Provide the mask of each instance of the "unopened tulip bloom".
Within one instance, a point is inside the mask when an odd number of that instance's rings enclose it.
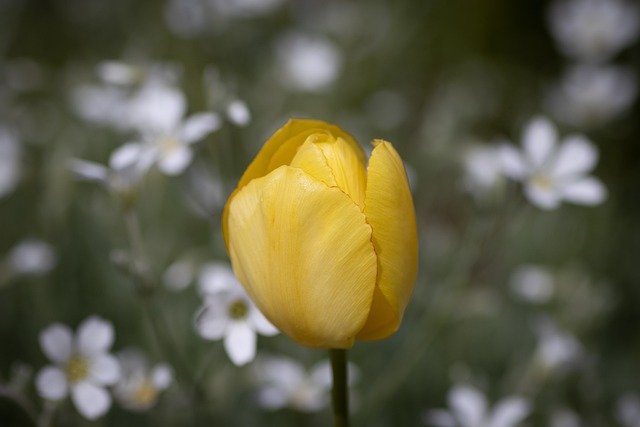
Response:
[[[417,237],[413,202],[402,161],[390,142],[376,140],[367,168],[365,154],[353,137],[336,126],[314,120],[290,120],[269,139],[245,172],[226,205],[222,225],[226,244],[236,274],[249,295],[268,319],[283,332],[299,343],[311,347],[344,349],[352,346],[355,339],[374,340],[386,338],[398,328],[412,292],[417,270]]]

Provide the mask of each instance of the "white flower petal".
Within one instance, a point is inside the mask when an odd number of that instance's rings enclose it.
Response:
[[[105,414],[109,409],[111,405],[111,398],[108,392],[103,388],[99,387],[87,382],[81,382],[72,386],[72,399],[79,412],[86,418],[90,420],[93,420]]]
[[[422,419],[424,423],[430,426],[439,427],[458,427],[458,424],[453,416],[449,411],[443,410],[429,410],[423,414]]]
[[[132,142],[122,145],[111,153],[109,161],[109,166],[115,170],[120,170],[133,165],[140,161],[141,157],[143,156],[144,148],[142,144],[137,142]]]
[[[68,382],[65,374],[60,368],[49,366],[42,369],[38,374],[35,380],[36,388],[40,396],[46,399],[53,400],[55,401],[64,399],[68,393]]]
[[[118,381],[121,375],[121,370],[118,361],[114,356],[104,353],[103,354],[99,354],[91,358],[89,362],[89,374],[94,382],[100,385],[113,385]]]
[[[163,281],[166,288],[172,291],[180,291],[184,289],[193,281],[195,273],[195,267],[193,261],[189,260],[178,260],[169,266],[169,267],[165,272],[163,276]]]
[[[493,414],[488,425],[490,427],[513,427],[522,421],[525,417],[529,415],[531,409],[528,401],[525,398],[511,397],[502,400],[497,404],[493,412]]]
[[[43,330],[39,336],[40,344],[46,356],[51,360],[60,364],[66,362],[71,357],[73,337],[71,330],[65,325],[59,323],[55,323]]]
[[[537,169],[541,168],[548,159],[552,152],[557,142],[557,131],[554,125],[548,119],[541,117],[537,117],[528,124],[524,132],[523,139],[523,146],[528,160],[533,168]]]
[[[129,119],[131,126],[144,133],[169,133],[177,128],[186,110],[186,101],[183,93],[176,89],[158,81],[151,81],[142,88],[134,97],[130,102]]]
[[[171,368],[168,364],[159,364],[154,367],[151,373],[152,382],[155,387],[159,390],[163,390],[169,387],[169,386],[173,380],[173,372]]]
[[[198,141],[210,133],[220,129],[222,121],[217,113],[199,113],[194,115],[193,115],[186,119],[181,129],[180,134],[181,139],[186,143],[190,143]]]
[[[92,316],[84,321],[79,327],[77,335],[77,346],[80,352],[85,355],[92,355],[107,351],[111,346],[114,339],[114,330],[111,322],[105,320],[97,316]]]
[[[202,295],[214,295],[220,292],[225,291],[240,286],[238,280],[230,266],[226,263],[220,262],[214,262],[206,264],[202,269],[199,276],[198,285],[200,291]]]
[[[541,209],[550,210],[556,209],[560,203],[562,194],[554,187],[552,188],[542,188],[541,186],[530,183],[525,184],[525,194],[532,203]]]
[[[174,148],[168,153],[161,155],[158,161],[158,165],[162,172],[168,175],[174,176],[180,174],[188,167],[192,160],[193,156],[192,150],[187,145],[181,145],[181,146]]]
[[[70,159],[68,164],[69,170],[75,174],[78,178],[86,180],[100,182],[106,184],[109,176],[109,170],[105,166],[95,163],[78,159]]]
[[[258,402],[263,408],[271,410],[275,410],[280,409],[286,406],[289,397],[288,394],[278,387],[274,386],[268,386],[259,390],[258,395]]]
[[[567,200],[576,203],[590,206],[594,206],[602,203],[607,198],[607,189],[597,178],[588,177],[569,183],[563,185],[561,189],[563,197]]]
[[[259,334],[267,336],[271,336],[275,335],[279,333],[279,331],[260,311],[252,302],[249,315],[252,323],[256,330]]]
[[[454,415],[458,421],[461,427],[476,427],[481,426],[487,410],[487,402],[485,396],[475,389],[469,386],[455,386],[450,392],[448,398],[450,406]]]
[[[31,275],[40,275],[45,274],[51,270],[55,265],[56,261],[56,256],[51,246],[43,241],[31,238],[27,238],[22,241],[12,249],[8,256],[8,262],[11,268],[15,273]]]
[[[210,340],[220,340],[225,334],[229,320],[228,315],[226,311],[226,307],[217,300],[208,302],[197,312],[195,318],[195,323],[196,329],[202,338]]]
[[[301,384],[305,377],[305,372],[300,363],[291,359],[284,357],[261,357],[256,361],[255,370],[256,376],[259,381],[275,385],[287,394],[294,392],[297,387]]]
[[[250,122],[251,118],[251,114],[245,102],[240,100],[235,100],[228,105],[227,110],[227,116],[231,122],[238,126],[246,126]]]
[[[234,322],[229,324],[224,341],[224,348],[232,362],[236,365],[239,366],[245,365],[254,359],[256,352],[256,332],[245,322]]]
[[[598,159],[598,153],[596,147],[584,137],[579,135],[574,135],[566,138],[564,142],[559,148],[553,166],[552,164],[551,175],[558,178],[586,173],[593,169]]]
[[[512,179],[521,180],[528,174],[528,169],[525,161],[521,153],[511,145],[502,144],[499,148],[499,153],[500,161],[504,174]]]

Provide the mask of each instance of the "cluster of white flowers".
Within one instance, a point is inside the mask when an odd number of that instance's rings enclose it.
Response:
[[[35,382],[38,393],[45,399],[56,402],[65,399],[69,394],[77,409],[85,418],[93,420],[105,414],[111,408],[112,398],[106,387],[114,386],[120,399],[125,402],[125,406],[143,409],[150,407],[154,402],[159,391],[165,389],[171,382],[170,369],[163,364],[159,371],[150,372],[119,363],[118,359],[109,352],[114,340],[114,329],[111,323],[97,316],[93,316],[82,321],[75,336],[70,328],[60,323],[54,323],[40,333],[40,343],[43,351],[53,364],[45,367],[38,372]]]
[[[510,396],[499,401],[494,408],[490,409],[485,395],[473,386],[460,384],[453,387],[450,391],[448,397],[449,410],[428,410],[423,417],[425,424],[436,427],[517,427],[531,413],[531,403],[524,397]]]
[[[640,34],[640,6],[627,0],[559,0],[551,5],[549,12],[549,26],[560,51],[578,64],[567,69],[559,84],[553,87],[548,100],[551,110],[559,119],[576,126],[589,127],[604,124],[628,111],[636,97],[638,81],[635,74],[627,68],[604,65],[621,51],[635,42]]]
[[[522,151],[509,144],[483,149],[476,149],[474,153],[466,158],[467,180],[474,183],[471,189],[478,192],[494,188],[500,177],[505,176],[523,184],[526,197],[535,205],[542,209],[549,210],[557,208],[563,200],[583,205],[594,206],[603,202],[608,194],[606,188],[597,178],[587,175],[596,165],[598,154],[596,147],[583,135],[576,134],[567,136],[558,144],[558,133],[556,128],[547,118],[537,117],[530,121],[523,132],[522,141]]]
[[[195,315],[195,326],[201,337],[210,340],[223,340],[224,349],[233,363],[239,366],[247,364],[255,358],[257,345],[256,334],[271,336],[279,332],[263,315],[246,293],[229,266],[222,263],[213,263],[204,267],[199,282],[199,290],[205,302]]]
[[[301,363],[286,357],[262,355],[258,358],[253,366],[255,377],[258,383],[258,403],[264,408],[270,410],[277,410],[287,407],[302,412],[315,412],[326,408],[329,402],[329,392],[331,388],[332,380],[331,367],[329,361],[325,360],[317,363],[307,370]],[[352,386],[358,382],[360,373],[358,368],[354,364],[348,363],[348,385]]]

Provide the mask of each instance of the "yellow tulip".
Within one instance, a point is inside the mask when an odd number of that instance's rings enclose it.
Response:
[[[417,267],[417,236],[413,202],[402,161],[390,142],[376,140],[368,165],[365,154],[354,138],[340,128],[321,121],[307,120],[290,120],[268,140],[246,171],[226,204],[222,224],[224,237],[234,270],[249,295],[266,317],[279,329],[297,342],[310,347],[333,348],[350,348],[355,339],[376,340],[388,337],[399,327],[414,286]]]

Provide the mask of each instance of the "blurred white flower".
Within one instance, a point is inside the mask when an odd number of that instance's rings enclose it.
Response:
[[[229,120],[234,124],[238,126],[245,126],[250,123],[251,118],[251,114],[249,109],[247,105],[244,101],[240,100],[234,100],[227,105],[226,113]]]
[[[470,147],[463,153],[463,159],[465,170],[464,184],[468,191],[477,196],[483,196],[495,189],[504,181],[499,147],[491,145],[481,145],[477,144]]]
[[[275,410],[287,407],[303,412],[314,412],[325,408],[329,402],[329,394],[332,384],[332,375],[329,361],[322,361],[307,370],[297,361],[284,357],[260,356],[254,366],[255,375],[260,387],[258,393],[258,402],[264,409]],[[359,372],[356,366],[348,363],[348,381],[350,386],[357,382],[359,377]]]
[[[279,332],[263,315],[248,296],[229,267],[221,264],[214,264],[205,267],[200,283],[200,289],[205,300],[203,305],[196,314],[195,319],[196,328],[201,337],[210,340],[218,340],[223,339],[224,348],[232,362],[238,366],[244,365],[254,360],[256,353],[256,334],[271,336]]]
[[[20,143],[16,138],[14,134],[4,127],[0,127],[0,198],[12,192],[15,188],[19,180],[21,171],[21,157],[22,151]]]
[[[487,397],[475,388],[467,385],[457,385],[449,391],[448,400],[449,410],[428,410],[423,417],[423,421],[428,425],[439,427],[516,427],[531,413],[531,405],[527,398],[512,396],[501,399],[492,410],[488,406]]]
[[[121,197],[123,201],[128,202],[135,198],[140,187],[144,176],[154,160],[152,153],[144,150],[142,143],[133,142],[124,145],[113,151],[109,158],[109,167],[93,162],[73,158],[69,160],[68,166],[78,179],[99,183],[108,190]]]
[[[554,293],[554,282],[553,277],[549,271],[543,267],[532,265],[522,265],[515,270],[511,276],[510,285],[513,292],[517,297],[525,301],[536,304],[542,304],[548,302],[552,297]]]
[[[622,427],[640,427],[640,395],[633,393],[629,393],[622,396],[617,402],[615,410],[615,414]]]
[[[142,134],[143,140],[138,149],[139,157],[135,162],[145,162],[150,158],[158,165],[161,171],[168,175],[179,175],[190,164],[193,157],[191,145],[220,128],[222,124],[220,117],[215,113],[198,113],[183,119],[186,108],[186,102],[182,92],[163,83],[151,82],[144,87],[130,103],[128,109],[129,119],[133,128],[137,129]]]
[[[179,259],[170,265],[164,273],[163,276],[163,282],[166,288],[172,291],[180,291],[184,289],[194,280],[196,267],[194,261],[188,258]]]
[[[127,91],[122,88],[108,85],[99,85],[87,84],[75,87],[71,92],[71,97],[70,101],[73,109],[77,115],[88,122],[113,128],[122,131],[130,130],[130,121],[127,115],[128,111],[127,107],[128,99]]]
[[[549,319],[544,318],[537,321],[535,327],[535,331],[538,337],[538,342],[535,354],[536,359],[546,371],[561,371],[570,368],[578,359],[582,354],[582,348],[578,340],[568,332],[559,330]]]
[[[173,373],[171,367],[164,363],[157,364],[150,368],[148,361],[142,353],[133,349],[129,349],[123,351],[118,354],[118,358],[120,365],[122,374],[119,382],[115,385],[114,392],[115,397],[123,407],[135,411],[144,411],[154,406],[157,401],[160,392],[168,388],[173,380]]]
[[[43,330],[40,335],[40,343],[44,353],[54,364],[41,369],[36,378],[36,388],[43,398],[54,401],[59,401],[71,394],[71,399],[78,410],[85,418],[93,420],[105,414],[111,406],[111,397],[105,387],[116,383],[120,377],[120,369],[117,359],[108,352],[114,340],[113,324],[94,315],[81,323],[75,336],[66,325],[55,323]]]
[[[568,136],[557,146],[558,135],[555,126],[545,118],[539,117],[530,121],[524,132],[522,142],[523,148],[522,152],[507,144],[500,147],[503,170],[505,174],[515,180],[522,181],[525,187],[525,194],[530,201],[541,209],[549,210],[557,208],[563,200],[579,204],[592,206],[600,204],[605,200],[607,193],[605,186],[597,179],[586,174],[595,167],[598,157],[597,149],[586,137],[577,134]]]
[[[280,76],[284,85],[296,90],[311,92],[320,92],[329,86],[338,77],[342,64],[342,58],[338,49],[330,42],[324,38],[294,33],[285,36],[278,40],[276,48],[278,63],[283,67]]]
[[[549,427],[583,427],[583,423],[581,422],[579,418],[573,411],[566,409],[555,410],[550,419]]]
[[[51,246],[43,241],[30,238],[22,241],[14,247],[13,247],[8,256],[8,263],[13,273],[27,275],[42,275],[47,273],[56,265],[56,256]]]
[[[121,61],[110,60],[101,62],[96,66],[96,72],[102,81],[109,84],[120,85],[132,85],[142,80],[145,74],[143,68]]]
[[[608,60],[620,51],[634,42],[638,35],[640,28],[640,9],[637,4],[624,0],[559,0],[551,5],[549,12],[549,23],[551,32],[554,37],[559,48],[564,54],[578,60],[599,62]]]
[[[571,68],[565,73],[561,82],[551,92],[548,99],[549,107],[560,120],[581,127],[589,127],[601,125],[621,115],[631,107],[637,95],[637,78],[631,70],[621,67],[607,66],[579,65]]]
[[[212,21],[209,11],[209,0],[168,0],[165,6],[164,13],[165,20],[169,28],[173,33],[182,38],[192,38],[210,31],[212,27]]]

